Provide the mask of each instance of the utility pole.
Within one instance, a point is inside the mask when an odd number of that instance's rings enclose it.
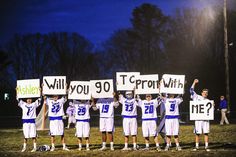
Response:
[[[224,7],[223,11],[224,17],[224,46],[225,50],[224,54],[225,60],[225,77],[226,83],[225,81],[226,85],[225,83],[226,87],[226,98],[228,102],[228,111],[230,111],[230,95],[229,80],[229,60],[228,45],[227,29],[227,13],[226,6],[227,8],[227,3],[226,1],[228,0],[224,0]]]

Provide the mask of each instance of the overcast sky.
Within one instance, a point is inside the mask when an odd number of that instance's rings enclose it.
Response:
[[[46,33],[56,31],[77,32],[85,37],[96,45],[109,38],[109,37],[116,29],[131,27],[130,20],[132,14],[132,10],[143,3],[149,3],[157,5],[166,15],[172,15],[176,8],[190,7],[201,8],[210,5],[215,4],[217,1],[223,4],[223,0],[1,0],[0,5],[0,43],[6,42],[8,40],[16,33],[24,34],[27,33],[37,33],[35,32]],[[235,6],[235,0],[228,0],[231,7]]]

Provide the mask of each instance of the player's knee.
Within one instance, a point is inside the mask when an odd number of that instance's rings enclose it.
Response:
[[[106,134],[106,131],[102,131],[102,134]]]
[[[204,133],[205,136],[208,136],[208,133]]]
[[[178,138],[178,135],[174,135],[174,138]]]
[[[200,136],[200,134],[196,134],[196,136]]]
[[[114,132],[108,132],[108,134],[112,134]]]

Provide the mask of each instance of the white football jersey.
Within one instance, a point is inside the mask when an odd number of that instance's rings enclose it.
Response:
[[[203,97],[200,95],[196,94],[196,93],[193,88],[190,88],[191,99],[194,101],[198,101],[207,100],[209,99]]]
[[[183,99],[181,98],[167,98],[164,100],[166,115],[169,116],[178,116],[179,114],[179,104],[182,103]]]
[[[27,103],[21,100],[19,101],[18,106],[22,108],[22,119],[35,119],[36,117],[36,109],[39,105],[40,107],[40,101],[39,99],[34,102],[30,104]]]
[[[122,111],[121,115],[124,116],[137,116],[137,106],[138,104],[134,98],[128,99],[129,98],[125,98],[122,96],[121,95],[119,101],[122,105]]]
[[[55,101],[52,99],[47,98],[46,101],[47,106],[48,104],[48,116],[51,117],[57,117],[62,116],[64,115],[64,111],[63,106],[66,101],[67,100],[63,97],[61,98],[56,101]]]
[[[91,102],[87,101],[84,103],[83,103],[79,101],[73,101],[73,103],[75,107],[75,116],[76,120],[85,120],[90,119],[90,115],[89,110],[91,107],[90,103]]]
[[[96,108],[98,108],[100,113],[100,118],[105,118],[114,117],[114,107],[117,107],[119,105],[118,101],[116,102],[115,103],[113,98],[101,98],[103,99],[98,99],[98,100],[96,104]]]
[[[138,105],[139,106],[141,107],[142,113],[142,120],[154,119],[157,118],[157,113],[156,109],[159,105],[158,101],[156,100],[158,99],[153,99],[149,101],[145,100],[139,100]]]

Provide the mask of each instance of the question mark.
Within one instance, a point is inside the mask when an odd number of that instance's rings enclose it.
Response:
[[[212,103],[208,102],[206,105],[207,108],[210,104],[210,106],[207,110],[207,115],[209,115],[209,110],[211,109],[212,105]]]

